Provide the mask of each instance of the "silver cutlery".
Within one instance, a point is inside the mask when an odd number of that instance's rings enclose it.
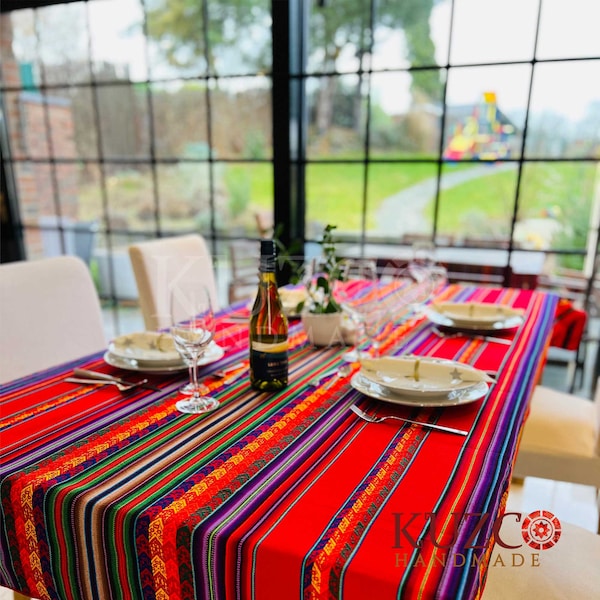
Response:
[[[334,374],[335,376],[329,383],[327,387],[331,386],[338,378],[345,377],[350,374],[352,370],[351,365],[345,364],[338,368],[332,369],[313,378],[309,380],[308,385],[312,387],[316,387],[320,386],[321,382]]]
[[[426,422],[418,421],[392,415],[376,416],[369,415],[355,405],[353,405],[349,408],[362,419],[371,423],[379,423],[389,419],[401,421],[407,423],[419,425],[423,426],[423,427],[460,435],[464,436],[468,435],[468,431],[453,428]]]
[[[512,341],[505,338],[501,338],[479,334],[465,332],[447,333],[440,330],[436,327],[432,327],[433,332],[440,337],[445,338],[450,338],[463,337],[477,339],[507,345],[511,345]]]
[[[69,377],[64,379],[65,382],[74,383],[84,384],[89,385],[112,385],[116,386],[119,391],[124,392],[132,389],[136,387],[140,387],[147,382],[147,380],[143,380],[139,382],[134,382],[126,384],[122,383],[112,380],[106,380],[86,378],[74,377]]]
[[[118,383],[125,386],[129,386],[132,382],[110,375],[105,373],[84,369],[75,368],[73,372],[75,377],[91,379],[103,381],[110,381]],[[135,384],[145,389],[149,389],[155,391],[160,391],[160,387],[147,383],[147,378]]]

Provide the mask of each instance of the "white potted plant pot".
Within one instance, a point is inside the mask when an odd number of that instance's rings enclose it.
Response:
[[[309,342],[315,346],[330,346],[345,343],[345,339],[343,323],[343,316],[341,312],[319,314],[304,312],[301,317],[302,323],[306,332]]]

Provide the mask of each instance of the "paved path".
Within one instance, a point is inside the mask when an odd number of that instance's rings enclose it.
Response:
[[[375,234],[390,237],[398,237],[405,233],[417,233],[424,232],[429,233],[431,229],[430,223],[424,213],[425,208],[435,195],[437,178],[433,177],[401,191],[385,199],[379,208],[376,217],[376,229]],[[473,167],[473,168],[444,174],[441,180],[441,189],[445,190],[470,180],[514,169],[514,165],[510,163],[503,163],[499,164],[487,164]]]

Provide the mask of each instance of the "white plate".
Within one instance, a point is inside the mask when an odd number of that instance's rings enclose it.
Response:
[[[501,305],[486,303],[464,302],[466,303],[433,303],[426,308],[425,312],[429,320],[437,325],[458,329],[481,331],[502,331],[518,327],[523,321],[523,310]]]
[[[109,351],[104,354],[104,359],[106,363],[112,366],[128,370],[154,374],[165,374],[184,370],[188,368],[186,364],[181,359],[178,363],[166,366],[166,365],[157,366],[153,365],[149,366],[145,363],[140,364],[134,359],[128,359],[116,356]],[[201,366],[213,363],[221,359],[224,355],[224,350],[212,341],[204,355],[197,364]]]
[[[487,374],[469,365],[454,361],[432,357],[409,356],[387,357],[376,359],[363,359],[361,371],[363,378],[393,393],[420,398],[443,397],[452,392],[466,390],[482,382],[491,382],[492,380]]]
[[[441,396],[430,397],[414,396],[394,393],[393,391],[383,387],[372,381],[364,378],[359,371],[352,377],[350,382],[352,387],[356,390],[372,398],[395,404],[410,406],[425,407],[436,407],[455,406],[470,403],[479,400],[487,394],[488,388],[488,383],[481,382],[463,390],[456,390]]]
[[[132,333],[120,336],[110,342],[108,349],[112,356],[127,360],[135,360],[139,366],[143,365],[148,367],[159,368],[173,366],[181,362],[181,358],[175,347],[172,336],[168,333],[146,331]]]

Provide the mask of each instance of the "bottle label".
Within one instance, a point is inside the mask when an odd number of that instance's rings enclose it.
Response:
[[[273,381],[286,382],[288,375],[288,357],[287,353],[288,345],[287,341],[282,342],[275,344],[271,344],[252,341],[251,348],[251,362],[254,379],[260,381]]]

